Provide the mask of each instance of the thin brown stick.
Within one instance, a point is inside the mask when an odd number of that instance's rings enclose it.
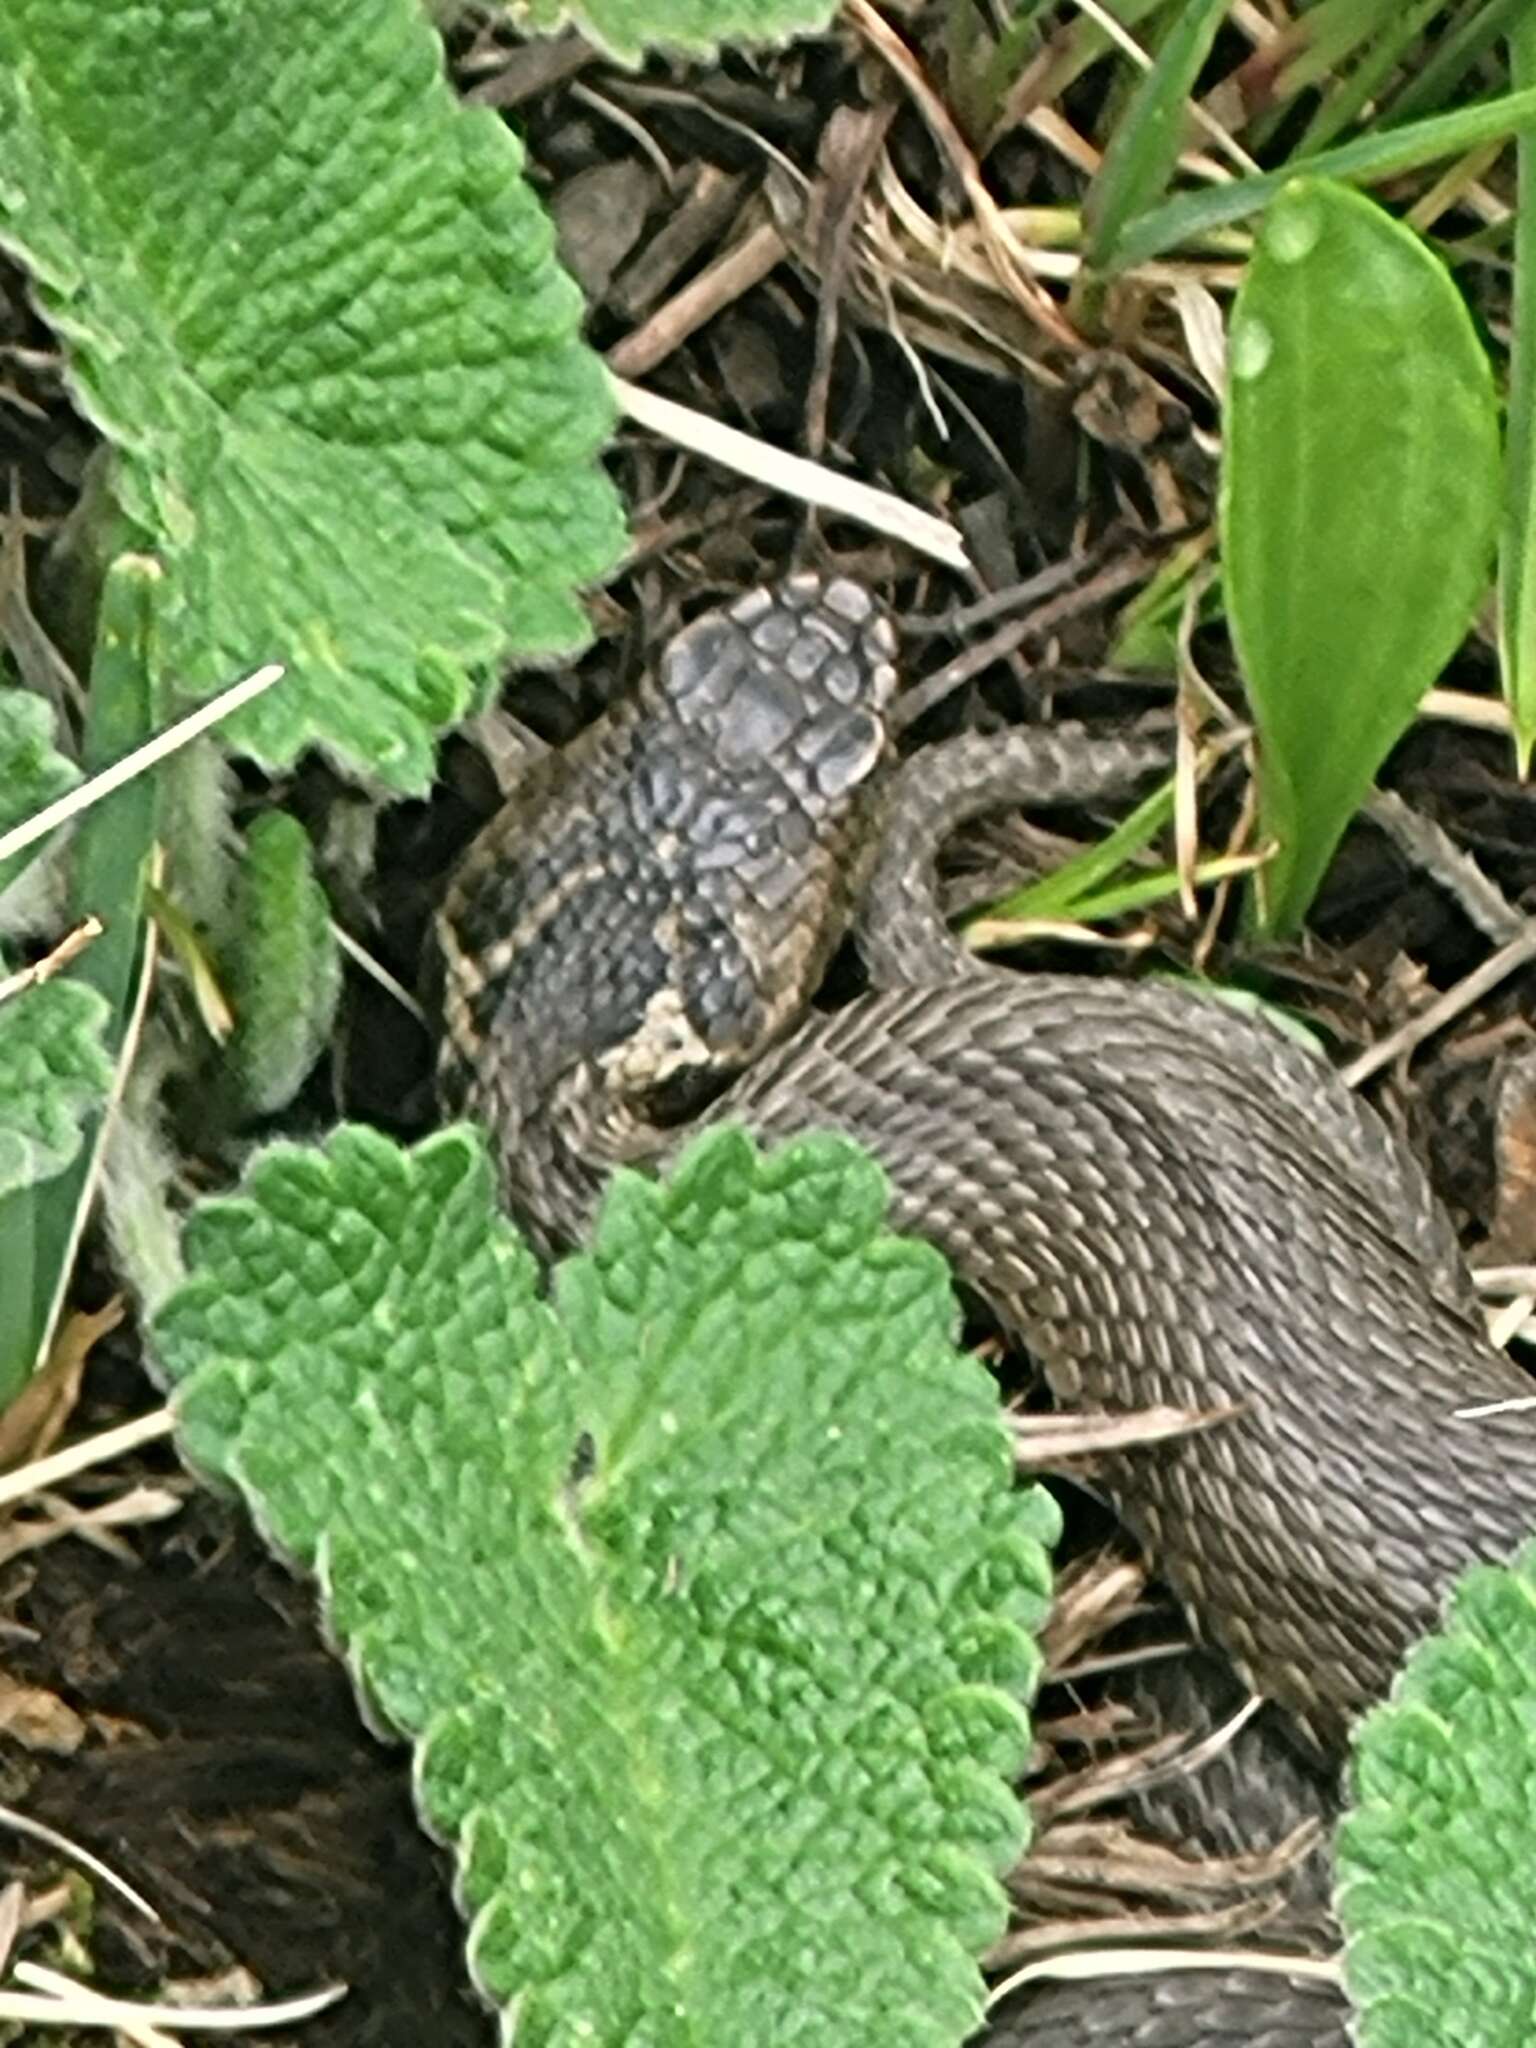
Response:
[[[999,660],[1011,654],[1031,637],[1041,635],[1146,580],[1154,565],[1150,558],[1132,553],[1107,566],[1075,587],[1047,601],[1020,619],[1012,620],[985,640],[963,652],[923,682],[904,692],[897,705],[895,722],[903,728],[928,711],[950,693]]]
[[[1348,1086],[1356,1087],[1398,1058],[1403,1058],[1475,1004],[1512,973],[1536,959],[1536,919],[1531,920],[1521,933],[1431,1004],[1345,1066],[1340,1073]]]
[[[616,376],[633,379],[646,375],[675,351],[680,345],[772,272],[786,254],[786,242],[774,222],[764,220],[655,311],[647,321],[608,350],[607,365]]]

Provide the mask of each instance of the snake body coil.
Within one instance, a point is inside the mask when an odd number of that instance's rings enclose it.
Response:
[[[1106,1459],[1096,1475],[1206,1638],[1292,1717],[1299,1741],[1332,1765],[1355,1715],[1384,1694],[1406,1649],[1436,1622],[1446,1585],[1472,1559],[1505,1556],[1536,1521],[1536,1434],[1523,1414],[1458,1421],[1457,1409],[1527,1392],[1526,1377],[1487,1344],[1449,1224],[1409,1155],[1316,1059],[1265,1025],[1175,986],[989,970],[952,944],[932,905],[935,839],[957,813],[1015,796],[1021,767],[1046,800],[1125,785],[1159,765],[1159,749],[1133,741],[1091,754],[1060,736],[957,741],[893,769],[884,717],[895,680],[891,632],[862,590],[805,576],[696,623],[671,642],[654,680],[521,787],[467,856],[440,920],[445,996],[444,1095],[497,1130],[509,1203],[547,1247],[577,1235],[613,1162],[665,1156],[700,1092],[703,1119],[739,1121],[769,1140],[824,1126],[851,1133],[880,1159],[894,1188],[893,1226],[932,1240],[1042,1366],[1063,1405],[1118,1412],[1165,1404],[1221,1415],[1197,1435]],[[1052,2038],[1163,2044],[1343,2040],[1336,1993],[1239,1976],[1044,1998]],[[864,952],[881,987],[829,1015],[805,1010],[859,894]]]

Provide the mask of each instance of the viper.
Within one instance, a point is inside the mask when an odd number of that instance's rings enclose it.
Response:
[[[530,772],[466,853],[439,916],[443,1099],[494,1133],[506,1202],[546,1253],[578,1240],[615,1164],[663,1161],[698,1123],[731,1121],[770,1141],[817,1128],[851,1133],[885,1167],[895,1228],[931,1240],[1073,1411],[1128,1412],[1166,1405],[1212,1419],[1176,1441],[1101,1456],[1093,1479],[1184,1605],[1192,1630],[1273,1706],[1289,1746],[1327,1781],[1359,1713],[1386,1693],[1405,1651],[1436,1624],[1447,1587],[1471,1560],[1505,1557],[1536,1522],[1536,1431],[1520,1411],[1469,1419],[1462,1411],[1528,1393],[1528,1378],[1488,1342],[1451,1224],[1408,1149],[1313,1053],[1264,1022],[1174,981],[1014,971],[982,963],[952,935],[937,905],[936,865],[943,842],[966,815],[1010,804],[1084,803],[1129,791],[1167,766],[1159,737],[1096,741],[1069,726],[964,737],[896,759],[896,636],[874,597],[851,581],[804,573],[694,621],[673,638],[639,690]],[[1052,1990],[998,2023],[998,2037],[1178,2048],[1224,2043],[1283,2048],[1347,2039],[1342,1995],[1331,1984],[1237,1970]],[[852,927],[870,987],[837,1007],[814,1007],[829,965]]]

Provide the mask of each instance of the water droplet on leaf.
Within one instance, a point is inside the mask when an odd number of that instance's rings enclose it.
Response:
[[[1288,196],[1276,206],[1267,225],[1265,241],[1269,254],[1282,263],[1297,263],[1312,252],[1321,234],[1323,223],[1320,211],[1310,200]]]
[[[1229,368],[1234,379],[1250,380],[1257,378],[1267,366],[1273,352],[1273,339],[1267,324],[1250,316],[1236,322],[1231,333],[1229,348]]]

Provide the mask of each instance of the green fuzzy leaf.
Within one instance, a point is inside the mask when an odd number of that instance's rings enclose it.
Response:
[[[1355,1804],[1340,1825],[1336,1852],[1338,1913],[1347,1938],[1345,1964],[1363,2048],[1527,2048],[1536,2007],[1536,1786],[1536,1542],[1506,1567],[1480,1565],[1465,1574],[1452,1595],[1444,1629],[1412,1652],[1387,1703],[1363,1718],[1354,1740]]]
[[[351,1126],[319,1152],[279,1146],[255,1164],[244,1195],[201,1205],[187,1229],[188,1282],[157,1319],[154,1344],[174,1380],[188,1455],[241,1486],[275,1543],[323,1576],[330,1625],[380,1718],[418,1739],[418,1796],[430,1825],[457,1839],[476,1981],[515,2016],[519,2045],[797,2041],[805,2048],[958,2048],[982,2013],[976,1956],[1004,1925],[999,1874],[1023,1845],[1023,1819],[1006,1779],[1021,1764],[1056,1511],[1043,1493],[1016,1494],[990,1377],[954,1347],[955,1309],[940,1258],[884,1233],[884,1178],[845,1140],[808,1138],[765,1157],[728,1129],[701,1138],[662,1186],[620,1175],[589,1253],[558,1270],[552,1307],[538,1298],[536,1265],[496,1210],[484,1144],[455,1128],[407,1152]]]
[[[253,1117],[276,1113],[291,1100],[322,1053],[329,1038],[341,985],[341,966],[326,894],[315,873],[309,836],[296,818],[277,810],[258,816],[248,831],[237,874],[231,913],[232,949],[225,967],[225,987],[237,1021],[226,1050],[227,1071],[242,1114]]]
[[[0,1004],[0,1199],[53,1177],[69,1165],[79,1149],[83,1119],[104,1102],[112,1081],[112,1066],[101,1042],[109,1007],[97,991],[68,980],[56,979],[24,990]]]
[[[620,62],[637,65],[649,49],[662,49],[710,58],[722,43],[782,43],[797,33],[824,30],[837,12],[832,0],[519,0],[508,8],[519,24],[539,33],[550,33],[571,21],[588,39]]]
[[[1411,231],[1349,188],[1299,178],[1275,199],[1233,314],[1222,499],[1223,557],[1228,611],[1260,735],[1260,828],[1280,849],[1258,880],[1263,924],[1282,935],[1300,924],[1342,834],[1382,762],[1465,633],[1488,582],[1499,499],[1499,433],[1490,364],[1447,269]]]
[[[314,741],[400,790],[421,790],[431,775],[434,732],[470,707],[472,674],[504,655],[566,652],[586,637],[575,588],[610,569],[622,545],[621,516],[594,458],[612,423],[612,400],[601,364],[579,341],[580,295],[554,261],[551,226],[522,177],[519,146],[489,110],[461,110],[444,79],[440,46],[415,0],[142,0],[12,0],[0,13],[0,239],[33,269],[42,306],[69,344],[77,400],[118,446],[120,501],[168,568],[162,625],[165,672],[199,697],[267,658],[289,663],[288,677],[226,730],[264,762],[283,765]]]
[[[48,705],[32,691],[18,687],[0,687],[0,831],[12,829],[75,786],[80,779],[79,770],[56,750],[54,717]],[[0,864],[0,891],[4,890],[43,848],[40,842]]]

